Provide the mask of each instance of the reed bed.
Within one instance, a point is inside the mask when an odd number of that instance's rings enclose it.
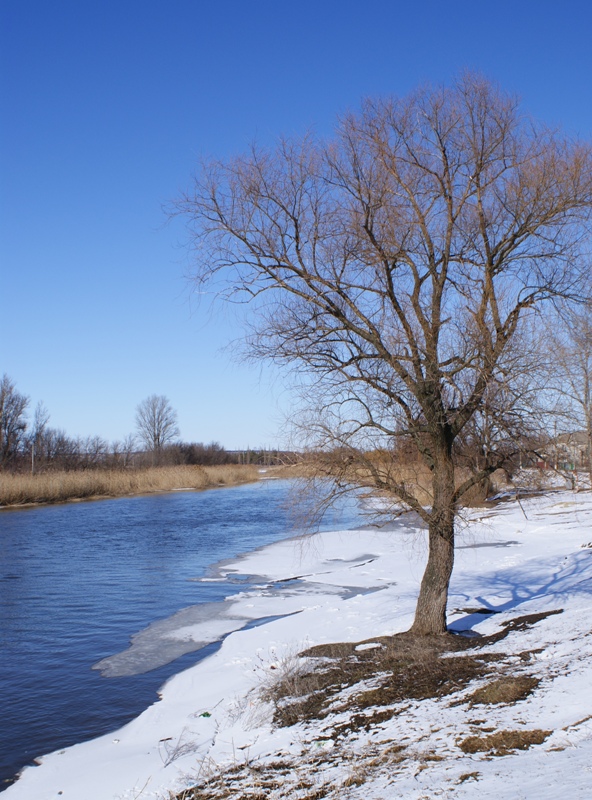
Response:
[[[155,467],[138,470],[118,470],[58,471],[32,475],[0,473],[0,506],[10,506],[43,503],[56,503],[68,501],[104,497],[112,497],[187,489],[198,490],[222,486],[228,486],[257,481],[260,477],[259,469],[253,465],[223,465],[210,467],[194,466]]]
[[[315,479],[332,476],[339,477],[341,483],[365,487],[373,491],[375,477],[363,462],[343,468],[342,462],[319,461],[312,458],[293,465],[275,468],[275,474],[282,477],[302,480],[304,486],[313,487]],[[396,460],[374,458],[374,466],[383,481],[401,484],[424,506],[431,506],[433,500],[432,493],[432,474],[426,465],[419,462],[413,463],[402,463]],[[507,487],[508,480],[504,470],[498,470],[489,478],[474,486],[463,495],[461,505],[468,507],[482,505],[490,494]],[[456,487],[468,480],[472,473],[464,467],[456,467]]]

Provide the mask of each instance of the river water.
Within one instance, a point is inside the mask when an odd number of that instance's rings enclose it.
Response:
[[[199,581],[215,563],[294,534],[285,505],[289,489],[287,481],[264,481],[253,485],[201,492],[179,492],[0,512],[0,708],[0,790],[24,766],[40,755],[113,730],[128,722],[157,699],[157,690],[168,678],[212,652],[216,642],[155,669],[121,677],[106,677],[91,666],[127,648],[131,637],[154,622],[190,606],[218,602],[244,588],[249,582]]]

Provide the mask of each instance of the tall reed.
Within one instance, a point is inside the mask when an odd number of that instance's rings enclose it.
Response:
[[[100,470],[47,472],[35,475],[0,473],[0,506],[10,506],[37,503],[52,503],[96,497],[111,497],[183,489],[205,489],[223,485],[228,486],[259,480],[259,469],[253,465],[222,465],[208,467],[190,466],[155,467],[138,470]]]

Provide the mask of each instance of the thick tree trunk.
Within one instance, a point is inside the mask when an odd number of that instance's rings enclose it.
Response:
[[[429,554],[419,593],[414,622],[411,628],[412,632],[422,635],[441,634],[446,632],[446,611],[449,584],[454,562],[454,524],[455,510],[453,497],[455,488],[454,469],[450,449],[445,447],[441,449],[433,474],[433,500],[432,511],[429,527]]]

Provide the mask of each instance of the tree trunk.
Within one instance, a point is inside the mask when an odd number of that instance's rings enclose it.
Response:
[[[436,461],[433,476],[433,501],[431,517],[429,525],[429,555],[422,581],[411,632],[422,635],[441,634],[447,632],[446,612],[449,584],[454,562],[454,519],[455,515],[454,498],[455,482],[452,455],[449,447],[443,447]]]

